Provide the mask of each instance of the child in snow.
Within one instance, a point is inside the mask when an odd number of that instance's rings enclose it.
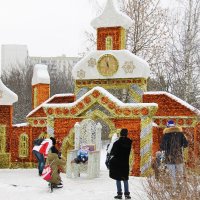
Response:
[[[86,163],[88,161],[88,157],[89,147],[85,145],[82,145],[80,149],[79,149],[77,153],[77,157],[73,160],[72,161],[71,163],[76,163],[77,164],[82,163]]]
[[[63,186],[62,181],[60,176],[60,172],[65,173],[66,173],[65,167],[66,161],[61,155],[60,153],[55,146],[56,145],[53,145],[50,150],[47,159],[47,164],[49,164],[52,170],[51,179],[50,178],[49,182],[53,188],[62,188]]]

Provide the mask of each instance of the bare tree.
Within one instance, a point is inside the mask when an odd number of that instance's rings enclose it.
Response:
[[[200,95],[200,71],[199,67],[200,59],[200,31],[199,27],[200,19],[200,2],[197,0],[183,0],[181,4],[180,10],[171,24],[170,39],[168,46],[168,55],[166,64],[165,69],[165,78],[169,83],[170,87],[169,88],[170,92],[183,99],[189,103],[195,106],[199,106],[197,100],[196,96]]]
[[[154,61],[158,61],[158,56],[161,57],[165,49],[165,42],[168,35],[167,22],[167,14],[168,10],[165,9],[160,6],[160,0],[121,0],[122,10],[133,20],[133,24],[127,33],[127,47],[133,54],[138,55],[145,59],[145,60],[151,64],[155,64]]]
[[[18,95],[18,100],[19,101],[14,104],[14,112],[13,123],[21,123],[26,121],[26,116],[32,109],[32,87],[31,83],[33,74],[33,66],[25,66],[23,67],[12,67],[8,72],[4,71],[2,74],[1,78],[4,84],[15,93]],[[72,93],[74,89],[74,83],[71,72],[72,70],[72,65],[70,65],[67,72],[64,70],[67,68],[61,69],[57,69],[53,71],[52,72],[50,66],[48,69],[50,76],[51,84],[50,86],[51,96],[55,94],[62,93]]]
[[[31,81],[33,73],[33,69],[30,65],[29,67],[19,67],[11,68],[8,73],[4,71],[1,77],[4,84],[15,93],[18,95],[18,103],[17,101],[14,105],[14,112],[13,123],[20,123],[25,121],[25,117],[31,110],[32,105],[31,102],[32,94],[31,85]]]

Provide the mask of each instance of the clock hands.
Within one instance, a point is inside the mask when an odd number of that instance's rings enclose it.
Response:
[[[106,61],[106,65],[108,69],[109,67],[109,57],[107,57]]]
[[[106,63],[107,68],[109,68],[109,64],[107,60]]]

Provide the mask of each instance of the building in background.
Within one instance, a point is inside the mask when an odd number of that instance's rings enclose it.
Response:
[[[30,56],[28,60],[29,65],[35,66],[33,65],[38,64],[44,64],[48,66],[50,73],[54,73],[57,69],[59,69],[63,72],[67,74],[68,74],[69,70],[70,72],[72,68],[80,59],[79,57],[66,57],[66,55],[61,55],[63,56],[51,57],[34,57]]]
[[[58,56],[52,57],[54,56],[47,57],[37,56],[30,56],[28,53],[28,49],[27,45],[16,45],[6,44],[1,46],[1,66],[2,72],[6,70],[8,72],[11,68],[16,67],[33,66],[36,64],[43,64],[47,65],[50,73],[54,73],[58,69],[67,74],[72,68],[80,59],[79,57],[66,57],[66,55]]]

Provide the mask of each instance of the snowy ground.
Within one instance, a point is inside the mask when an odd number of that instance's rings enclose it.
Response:
[[[62,189],[54,189],[53,193],[49,192],[47,184],[42,178],[38,176],[38,173],[36,169],[0,169],[0,193],[1,199],[8,200],[107,200],[114,199],[113,197],[116,193],[115,181],[109,178],[108,171],[105,166],[104,162],[105,158],[105,149],[102,149],[102,155],[101,170],[100,177],[95,179],[86,179],[83,174],[80,178],[74,179],[68,179],[65,174],[62,174],[62,178],[64,186]],[[143,183],[144,179],[136,177],[130,177],[129,185],[132,199],[139,200],[147,200],[147,198],[143,188]]]

